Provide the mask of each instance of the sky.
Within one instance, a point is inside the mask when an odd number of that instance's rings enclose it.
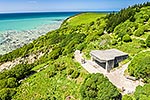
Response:
[[[130,5],[138,4],[139,3],[143,3],[149,1],[150,3],[150,0],[0,0],[0,13],[13,12],[48,12],[65,11],[117,11],[121,9],[121,8],[125,8],[129,6]]]

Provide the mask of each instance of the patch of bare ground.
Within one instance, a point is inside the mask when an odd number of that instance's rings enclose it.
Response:
[[[24,57],[20,57],[12,61],[9,61],[4,63],[0,65],[0,72],[5,71],[3,70],[8,70],[16,66],[16,65],[26,63],[31,64],[35,62],[37,60],[45,54],[42,52],[38,52],[38,53],[27,55]]]

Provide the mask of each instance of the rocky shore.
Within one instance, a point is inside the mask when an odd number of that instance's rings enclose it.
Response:
[[[42,35],[46,34],[48,32],[56,29],[60,27],[60,25],[62,22],[63,21],[58,21],[58,22],[51,24],[47,24],[34,28],[36,29],[28,30],[17,31],[13,30],[7,31],[0,33],[0,55],[7,54],[5,53],[11,52],[11,51],[21,47],[24,45],[29,43],[36,39]]]

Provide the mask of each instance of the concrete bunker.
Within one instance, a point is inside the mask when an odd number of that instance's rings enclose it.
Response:
[[[102,68],[106,69],[106,71],[110,72],[111,69],[118,65],[118,63],[122,61],[123,60],[125,60],[128,56],[128,54],[116,49],[111,49],[107,50],[92,50],[90,53],[92,61],[94,61],[99,65],[101,65],[98,67],[104,67]]]

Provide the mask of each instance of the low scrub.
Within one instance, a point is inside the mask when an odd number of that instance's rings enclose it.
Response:
[[[141,78],[144,79],[145,82],[150,82],[150,70],[149,72],[150,68],[150,62],[149,64],[150,60],[150,51],[146,51],[148,52],[143,52],[134,57],[130,64],[129,65],[128,70],[129,74],[137,78]]]
[[[105,77],[104,76],[104,75],[98,73],[96,74],[92,74],[88,75],[81,86],[80,91],[82,99],[83,100],[119,100],[120,96],[120,94],[116,87]]]

